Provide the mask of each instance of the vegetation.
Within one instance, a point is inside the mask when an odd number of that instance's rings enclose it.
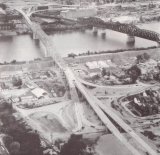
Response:
[[[107,75],[108,76],[110,76],[110,72],[108,72],[107,73],[106,68],[102,68],[101,74],[102,76],[103,77]]]
[[[135,83],[137,79],[138,79],[141,74],[141,72],[140,68],[136,65],[133,66],[127,70],[127,72],[130,77],[132,81],[132,83]]]
[[[107,72],[105,68],[102,68],[102,69],[101,73],[103,77],[107,74]]]
[[[113,50],[101,51],[97,52],[97,51],[94,52],[88,51],[84,53],[79,53],[78,56],[94,55],[99,54],[114,53],[116,53],[128,51],[136,51],[143,50],[154,49],[158,47],[156,46],[152,46],[150,47],[146,47],[136,48],[122,49]]]
[[[69,56],[67,57],[70,57],[75,58],[77,55],[73,53],[71,53],[67,55]]]
[[[22,83],[22,79],[19,77],[17,77],[13,76],[12,81],[13,86],[20,87],[21,87]]]
[[[142,134],[152,140],[155,140],[157,137],[157,135],[156,135],[151,131],[144,130],[146,131],[142,132]]]
[[[136,58],[137,62],[138,63],[143,63],[150,59],[150,56],[146,53],[142,53],[144,54],[137,55],[137,60]]]
[[[66,0],[66,4],[69,5],[73,5],[74,4],[73,0]]]
[[[67,143],[65,143],[60,152],[60,155],[92,155],[91,151],[88,151],[86,150],[87,146],[84,141],[82,137],[82,135],[71,135],[71,136]]]
[[[2,105],[1,103],[0,110],[0,117],[2,124],[0,128],[0,132],[2,135],[2,133],[6,136],[3,136],[3,141],[6,147],[10,153],[10,155],[43,155],[43,151],[40,144],[40,140],[39,135],[35,132],[30,132],[33,130],[29,129],[26,129],[26,125],[27,126],[22,120],[17,121],[14,116],[14,112],[11,105],[8,102],[4,101]]]
[[[13,64],[16,64],[16,60],[13,60],[9,63]]]
[[[1,7],[4,11],[7,7],[5,4],[1,3],[0,4],[0,9]]]

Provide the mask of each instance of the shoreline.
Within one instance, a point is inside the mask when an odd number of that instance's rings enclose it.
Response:
[[[73,54],[75,58],[82,57],[86,57],[100,55],[108,54],[119,53],[127,52],[128,50],[128,52],[131,51],[140,51],[153,49],[160,48],[160,47],[155,46],[151,46],[149,47],[145,47],[135,48],[123,49],[109,50],[105,51],[101,51],[97,52],[96,50],[96,52],[90,51],[84,53],[80,53],[77,55],[73,53],[69,53],[67,57],[65,57],[63,58],[68,58],[73,56],[69,56]]]
[[[98,52],[95,54],[93,53],[89,55],[85,54],[86,55],[81,54],[74,57],[75,58],[71,57],[65,56],[67,57],[62,57],[64,60],[65,61],[68,63],[80,62],[87,61],[89,58],[92,61],[94,61],[94,59],[98,59],[103,60],[101,59],[106,59],[106,57],[110,57],[116,55],[122,54],[129,53],[132,55],[132,53],[137,53],[137,52],[141,53],[145,52],[146,53],[157,51],[160,47],[152,46],[151,47],[143,48],[125,49],[109,50],[104,52],[98,53]],[[17,61],[13,59],[12,61],[8,62],[0,62],[0,69],[1,67],[10,66],[17,66],[36,63],[40,62],[53,61],[52,57],[50,56],[47,57],[39,58],[32,59],[34,60],[24,61]]]
[[[92,52],[88,55],[87,53],[83,54],[84,53],[75,56],[74,58],[72,57],[67,57],[69,56],[61,57],[66,61],[73,61],[77,59],[86,58],[97,57],[101,57],[112,54],[117,54],[121,53],[137,51],[141,52],[145,51],[145,52],[149,50],[160,49],[160,47],[152,46],[144,48],[142,47],[143,48],[138,48],[124,49],[108,50],[106,51],[96,52],[96,55],[95,52]],[[49,57],[38,58],[32,59],[34,60],[24,61],[16,61],[14,58],[12,61],[8,62],[0,62],[0,66],[19,65],[23,65],[28,63],[30,64],[38,62],[48,61],[49,60],[53,60],[51,56],[47,56]],[[68,53],[71,54],[73,53]]]
[[[74,31],[72,32],[77,31],[83,31],[89,29],[91,29],[85,25],[76,25],[74,26],[58,27],[52,27],[44,28],[46,27],[42,28],[44,27],[41,28],[46,32],[44,33],[50,33],[61,32]],[[16,29],[12,31],[8,31],[4,32],[6,31],[0,33],[0,37],[7,36],[15,36],[28,34],[28,35],[32,33],[32,32],[28,30],[22,31],[16,30]],[[134,24],[137,26],[145,24],[159,23],[160,21],[160,17],[159,15],[159,20],[155,20],[149,21],[140,22],[140,21]]]
[[[138,54],[147,53],[156,59],[157,58],[160,56],[159,50],[160,48],[153,48],[151,49],[141,50],[137,50],[131,49],[130,51],[126,51],[113,53],[106,53],[94,55],[92,55],[78,56],[74,58],[70,57],[65,57],[64,59],[68,64],[77,63],[77,64],[81,63],[85,63],[89,61],[94,61],[112,59],[116,59],[116,61],[120,61],[122,59],[126,59],[124,58],[128,59],[130,57],[136,57]]]

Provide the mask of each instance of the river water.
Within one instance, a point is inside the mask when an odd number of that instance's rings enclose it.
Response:
[[[158,44],[155,42],[139,38],[136,38],[135,46],[131,46],[127,45],[127,36],[128,35],[109,30],[106,30],[106,36],[104,39],[101,35],[101,31],[100,29],[97,36],[95,36],[91,30],[87,30],[84,32],[66,32],[60,33],[50,34],[50,37],[54,44],[54,47],[53,52],[56,52],[55,51],[59,53],[63,56],[67,56],[67,54],[72,52],[77,54],[89,51],[93,51],[111,50],[138,47],[144,47],[155,46]],[[40,58],[44,56],[44,53],[43,55],[45,49],[42,43],[34,40],[32,38],[30,35],[19,35],[21,36],[1,37],[0,40],[0,62],[4,62],[5,61],[9,62],[13,60],[24,61],[32,60],[35,58]],[[160,23],[152,23],[148,24],[145,24],[139,25],[139,27],[151,30],[153,30],[160,33]]]

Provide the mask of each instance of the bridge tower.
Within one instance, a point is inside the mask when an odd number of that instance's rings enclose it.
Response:
[[[135,42],[135,36],[131,35],[126,35],[128,36],[127,41],[128,44],[134,44]]]

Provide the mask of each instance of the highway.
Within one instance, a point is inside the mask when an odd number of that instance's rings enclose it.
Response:
[[[112,111],[114,110],[112,110],[104,105],[104,104],[97,100],[97,103],[102,110],[103,108],[103,112],[104,111],[113,119],[124,129],[127,133],[141,145],[144,149],[144,151],[146,151],[151,154],[153,155],[157,155],[157,154],[144,140],[138,136],[132,128],[128,125],[117,115]]]
[[[95,102],[96,102],[95,98],[92,97],[82,84],[76,81],[75,84],[76,86],[84,96],[92,108],[103,123],[107,128],[108,129],[122,142],[122,144],[128,148],[128,150],[130,150],[133,155],[143,155],[132,146],[127,140],[120,132],[113,124],[108,118],[105,114]]]
[[[37,36],[39,40],[41,40],[46,47],[48,51],[46,52],[51,53],[55,53],[53,57],[54,60],[60,68],[65,74],[68,81],[69,86],[72,100],[76,103],[80,102],[79,101],[77,92],[76,88],[80,91],[94,111],[106,127],[108,129],[120,140],[133,155],[142,155],[142,152],[139,151],[129,143],[127,139],[120,132],[117,128],[110,120],[106,115],[105,112],[122,127],[125,131],[143,147],[143,151],[147,151],[150,155],[157,155],[157,153],[142,139],[120,118],[110,109],[107,108],[95,97],[83,86],[81,82],[78,81],[78,80],[72,71],[59,55],[54,51],[53,44],[45,33],[40,27],[40,26],[32,22],[29,18],[23,11],[19,10],[18,10],[23,16],[25,18],[26,22],[31,29]],[[76,107],[77,119],[79,116],[78,112],[79,113],[77,108]],[[82,125],[79,121],[79,129]]]
[[[111,108],[107,107],[94,96],[88,91],[87,91],[85,87],[83,86],[78,82],[76,82],[76,85],[77,87],[80,91],[86,98],[88,102],[92,107],[95,111],[95,108],[99,107],[102,111],[106,112],[110,117],[118,123],[118,125],[119,125],[134,139],[144,148],[144,151],[146,151],[150,154],[153,155],[157,155],[157,154],[145,141],[136,134],[132,128],[128,125],[117,115],[115,113]],[[97,106],[95,106],[96,104]],[[112,130],[111,131],[112,133]]]

